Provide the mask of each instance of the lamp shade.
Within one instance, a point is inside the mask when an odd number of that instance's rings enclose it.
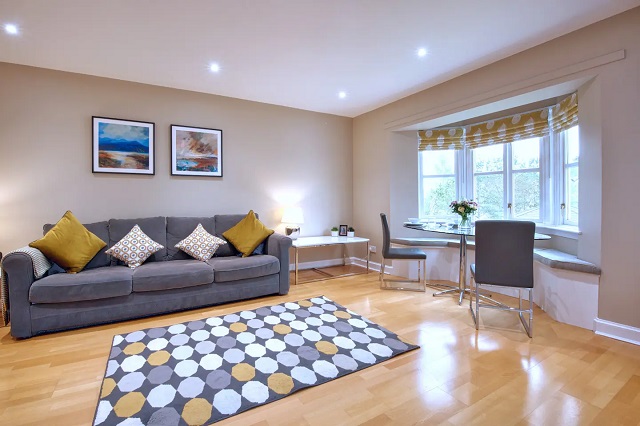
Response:
[[[303,212],[300,207],[288,207],[284,209],[282,219],[282,223],[296,224],[300,224],[304,223]]]

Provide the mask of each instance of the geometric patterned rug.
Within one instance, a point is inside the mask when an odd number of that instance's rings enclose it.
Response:
[[[323,296],[313,298],[163,327],[141,330],[114,337],[93,425],[138,425],[169,426],[210,424],[260,405],[283,398],[301,389],[318,385],[373,365],[419,347],[403,341],[395,334]]]

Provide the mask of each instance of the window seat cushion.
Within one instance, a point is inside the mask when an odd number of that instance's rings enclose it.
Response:
[[[600,275],[602,270],[599,267],[592,263],[579,259],[575,256],[555,249],[534,249],[534,259],[554,269],[561,269],[591,274]]]

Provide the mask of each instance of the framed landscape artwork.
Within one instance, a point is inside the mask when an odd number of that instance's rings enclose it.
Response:
[[[109,173],[142,174],[155,175],[154,129],[155,123],[106,118],[93,116],[93,120],[92,171],[96,173]]]
[[[212,129],[191,127],[176,125],[171,125],[171,165],[172,175],[179,175],[213,177],[222,177],[222,131],[217,129]]]

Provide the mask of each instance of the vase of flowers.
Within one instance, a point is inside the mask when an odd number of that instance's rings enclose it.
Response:
[[[451,202],[450,207],[452,212],[458,214],[460,217],[459,229],[469,229],[472,227],[471,220],[471,215],[477,212],[478,204],[472,200],[463,200],[459,201],[455,200]]]

